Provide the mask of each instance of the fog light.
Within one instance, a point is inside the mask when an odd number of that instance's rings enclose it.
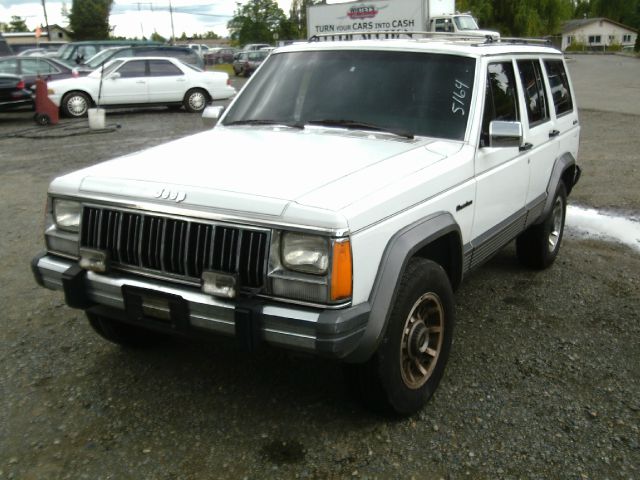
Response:
[[[108,263],[108,254],[104,251],[81,248],[80,251],[80,260],[79,264],[81,268],[98,273],[104,273],[107,271]]]
[[[214,296],[228,298],[235,298],[237,294],[238,279],[236,274],[232,274],[223,272],[205,271],[202,275],[202,288],[203,292]]]

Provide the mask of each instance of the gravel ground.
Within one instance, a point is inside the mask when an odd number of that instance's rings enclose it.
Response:
[[[351,397],[339,364],[269,349],[247,356],[224,338],[205,344],[175,341],[146,351],[130,351],[107,344],[93,333],[80,312],[66,307],[60,294],[37,287],[30,274],[29,261],[42,247],[42,217],[47,183],[56,175],[205,128],[197,116],[160,110],[107,115],[108,122],[123,125],[113,133],[53,139],[6,138],[9,133],[33,128],[28,114],[0,114],[0,164],[2,169],[0,259],[0,329],[0,478],[33,479],[111,479],[414,478],[418,479],[497,478],[635,479],[640,477],[640,323],[640,255],[624,246],[566,235],[558,262],[544,273],[520,269],[511,246],[466,279],[457,294],[458,324],[448,370],[435,396],[419,415],[398,422],[369,415]],[[581,112],[583,177],[570,202],[638,213],[640,204],[637,180],[640,116],[589,110]]]

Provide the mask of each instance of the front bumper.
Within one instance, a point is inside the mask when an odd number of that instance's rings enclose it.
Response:
[[[239,299],[228,301],[210,296],[193,287],[177,285],[159,280],[130,275],[123,272],[113,272],[107,275],[82,270],[75,261],[44,253],[33,258],[32,268],[35,279],[41,286],[54,290],[64,290],[66,303],[71,307],[89,310],[114,319],[170,333],[200,336],[203,331],[236,337],[244,346],[251,348],[261,341],[274,345],[329,357],[343,359],[356,349],[366,327],[370,309],[368,304],[334,310],[326,310],[283,304],[263,299]],[[147,292],[169,299],[178,299],[181,306],[179,316],[174,307],[155,304],[144,307],[158,310],[158,317],[181,317],[165,323],[152,318],[142,318],[131,315],[130,291]]]

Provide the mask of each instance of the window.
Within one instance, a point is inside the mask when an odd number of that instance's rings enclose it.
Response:
[[[627,34],[623,35],[623,43],[631,43],[631,36],[630,34]]]
[[[420,136],[464,140],[471,104],[476,61],[472,58],[454,55],[413,52],[358,50],[325,51],[286,52],[270,57],[251,81],[247,83],[242,95],[233,104],[225,118],[225,125],[244,120],[262,120],[287,124],[338,124],[351,123],[357,129],[381,128]]]
[[[511,62],[491,63],[488,67],[486,83],[485,101],[480,146],[483,147],[489,146],[489,125],[492,120],[506,121],[519,121],[517,101],[517,92],[513,65]]]
[[[571,45],[573,41],[573,36],[568,36],[567,39],[567,45]]]
[[[5,60],[0,62],[0,73],[16,74],[18,70],[17,61],[16,59],[13,59],[9,60]]]
[[[453,26],[450,19],[444,19],[440,18],[435,20],[435,31],[438,32],[452,32],[454,31]]]
[[[590,35],[588,38],[588,43],[591,44],[600,44],[601,42],[601,36],[599,35]]]
[[[47,74],[58,73],[61,71],[46,61],[45,60],[31,59],[22,59],[21,62],[21,73],[29,75],[30,74],[36,75],[37,74]]]
[[[150,75],[158,77],[163,76],[176,76],[183,75],[183,72],[176,66],[170,62],[165,60],[149,60]]]
[[[572,111],[573,109],[570,87],[566,72],[562,60],[545,60],[544,64],[546,69],[551,90],[551,96],[555,107],[556,115],[560,115]]]
[[[118,71],[121,75],[122,78],[127,78],[144,77],[146,74],[146,61],[142,60],[137,60],[125,63]]]
[[[540,61],[536,60],[521,60],[517,62],[524,91],[524,95],[528,118],[530,126],[542,123],[548,120],[549,116],[546,98],[545,88],[542,77]]]

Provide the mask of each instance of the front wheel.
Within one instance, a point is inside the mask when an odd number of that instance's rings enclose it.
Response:
[[[208,97],[205,91],[201,89],[191,89],[185,95],[183,103],[186,110],[191,113],[197,113],[201,112],[205,109]]]
[[[542,223],[531,226],[516,238],[516,251],[518,258],[522,264],[528,267],[538,269],[543,269],[549,267],[555,260],[558,255],[563,234],[566,212],[567,195],[564,183],[560,182],[555,193],[552,209]]]
[[[88,95],[82,92],[70,92],[64,96],[61,102],[61,111],[65,116],[77,118],[85,116],[91,105],[91,101]]]
[[[368,362],[362,365],[347,366],[348,374],[355,379],[362,400],[377,412],[410,415],[421,409],[434,393],[443,375],[452,343],[455,314],[452,288],[447,275],[443,268],[435,262],[420,258],[414,258],[409,262],[398,289],[398,294],[392,309],[386,331],[378,350]]]

